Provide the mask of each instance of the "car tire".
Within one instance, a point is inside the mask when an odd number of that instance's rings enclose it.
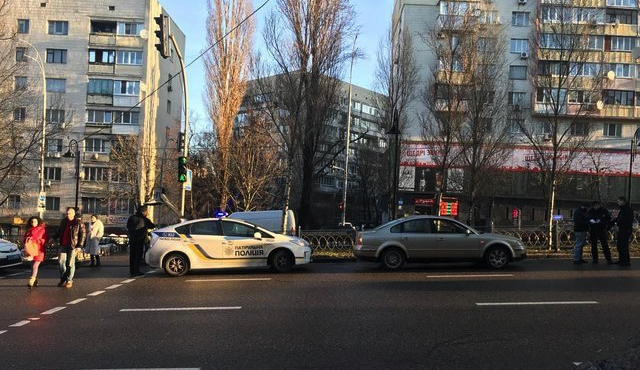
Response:
[[[487,266],[496,269],[501,269],[505,268],[508,264],[510,260],[510,253],[508,249],[504,247],[500,246],[491,247],[485,252],[484,261]]]
[[[278,250],[271,255],[270,262],[271,268],[275,271],[280,273],[289,271],[293,268],[294,262],[294,256],[290,251],[286,250]]]
[[[173,277],[178,277],[183,275],[187,273],[189,269],[189,263],[188,258],[184,255],[180,253],[171,253],[164,259],[163,268],[165,272],[169,275]]]
[[[381,260],[382,264],[386,269],[391,270],[400,270],[404,266],[405,260],[405,256],[403,251],[398,248],[391,248],[384,250],[381,256]]]

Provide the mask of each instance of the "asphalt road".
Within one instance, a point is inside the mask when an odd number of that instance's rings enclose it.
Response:
[[[409,265],[403,272],[387,272],[370,263],[313,263],[286,274],[276,274],[264,269],[208,271],[189,274],[180,278],[171,278],[155,270],[138,279],[129,279],[124,256],[106,257],[102,268],[79,267],[73,288],[58,288],[55,265],[42,268],[40,287],[29,291],[26,287],[27,273],[21,269],[0,270],[0,369],[138,369],[161,368],[226,369],[576,369],[576,363],[603,359],[627,349],[629,339],[640,336],[640,260],[633,260],[631,269],[600,265],[573,266],[569,260],[525,260],[498,272],[468,264],[446,265]]]

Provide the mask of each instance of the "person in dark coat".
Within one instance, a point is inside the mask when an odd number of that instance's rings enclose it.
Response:
[[[72,207],[68,207],[66,211],[66,216],[61,220],[60,225],[54,237],[60,243],[59,256],[60,280],[58,287],[66,286],[68,288],[72,287],[75,270],[75,265],[76,255],[84,245],[86,235],[85,226],[81,219],[76,216],[76,209]]]
[[[600,241],[605,259],[607,260],[607,264],[613,264],[608,243],[608,228],[611,221],[611,217],[607,209],[601,206],[599,201],[594,201],[590,210],[589,211],[587,216],[590,223],[590,229],[589,229],[591,245],[592,263],[597,265],[598,261],[598,241]]]
[[[589,222],[587,216],[587,212],[589,207],[589,203],[583,203],[574,213],[574,227],[575,245],[573,253],[574,260],[573,263],[577,265],[587,263],[583,258],[583,249],[586,242],[587,233],[589,229]]]
[[[127,227],[129,239],[130,251],[130,273],[132,277],[143,275],[140,270],[140,263],[143,257],[144,244],[147,236],[148,230],[155,228],[155,226],[152,221],[148,218],[148,210],[147,206],[141,206],[134,215],[130,216],[127,223]]]
[[[618,216],[611,222],[618,226],[617,236],[617,248],[619,255],[619,260],[615,264],[622,266],[630,266],[629,243],[633,230],[634,217],[632,208],[628,203],[625,197],[619,197],[617,201],[620,208]]]

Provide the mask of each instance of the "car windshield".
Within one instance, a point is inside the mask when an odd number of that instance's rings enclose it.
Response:
[[[376,231],[382,229],[391,225],[399,222],[399,220],[392,220],[375,228],[374,231]]]

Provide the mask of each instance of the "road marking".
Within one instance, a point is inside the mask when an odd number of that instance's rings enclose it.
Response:
[[[572,363],[576,366],[579,366],[583,363],[581,362],[574,362]]]
[[[121,284],[116,284],[112,285],[104,289],[110,290],[115,289],[123,285]]]
[[[29,320],[34,321],[41,319],[38,317],[34,317],[36,318],[29,318]]]
[[[238,278],[236,279],[229,278],[225,279],[206,279],[190,280],[186,280],[186,282],[217,282],[236,281],[267,281],[272,279],[270,278]]]
[[[67,305],[74,305],[79,303],[87,299],[88,298],[81,298],[74,300],[67,303]]]
[[[103,293],[105,293],[105,291],[103,290],[99,291],[97,291],[86,295],[88,296],[92,296],[94,297],[99,295]]]
[[[464,274],[460,275],[456,275],[450,274],[452,275],[427,275],[427,278],[470,278],[491,277],[511,277],[516,276],[513,274],[493,274],[471,275]]]
[[[20,327],[25,325],[31,322],[28,320],[24,320],[22,321],[21,321],[11,325],[8,326],[11,327]]]
[[[6,330],[0,330],[0,335],[5,333],[8,331]]]
[[[199,370],[202,368],[123,368],[121,369],[85,369],[88,370]]]
[[[24,272],[22,272],[5,275],[8,276],[16,276],[21,275],[27,273],[26,271]]]
[[[239,306],[234,306],[230,307],[187,307],[165,308],[147,308],[125,309],[121,309],[120,312],[141,312],[164,311],[188,311],[211,310],[238,310],[242,308]]]
[[[556,302],[512,302],[490,303],[476,303],[477,306],[503,306],[524,305],[577,305],[596,304],[600,303],[596,301],[558,301]]]
[[[62,310],[66,308],[67,307],[60,306],[62,307],[57,307],[41,313],[41,315],[50,315],[57,312]]]
[[[128,279],[123,281],[122,280],[121,284],[127,284],[132,282],[136,280],[134,279]]]

